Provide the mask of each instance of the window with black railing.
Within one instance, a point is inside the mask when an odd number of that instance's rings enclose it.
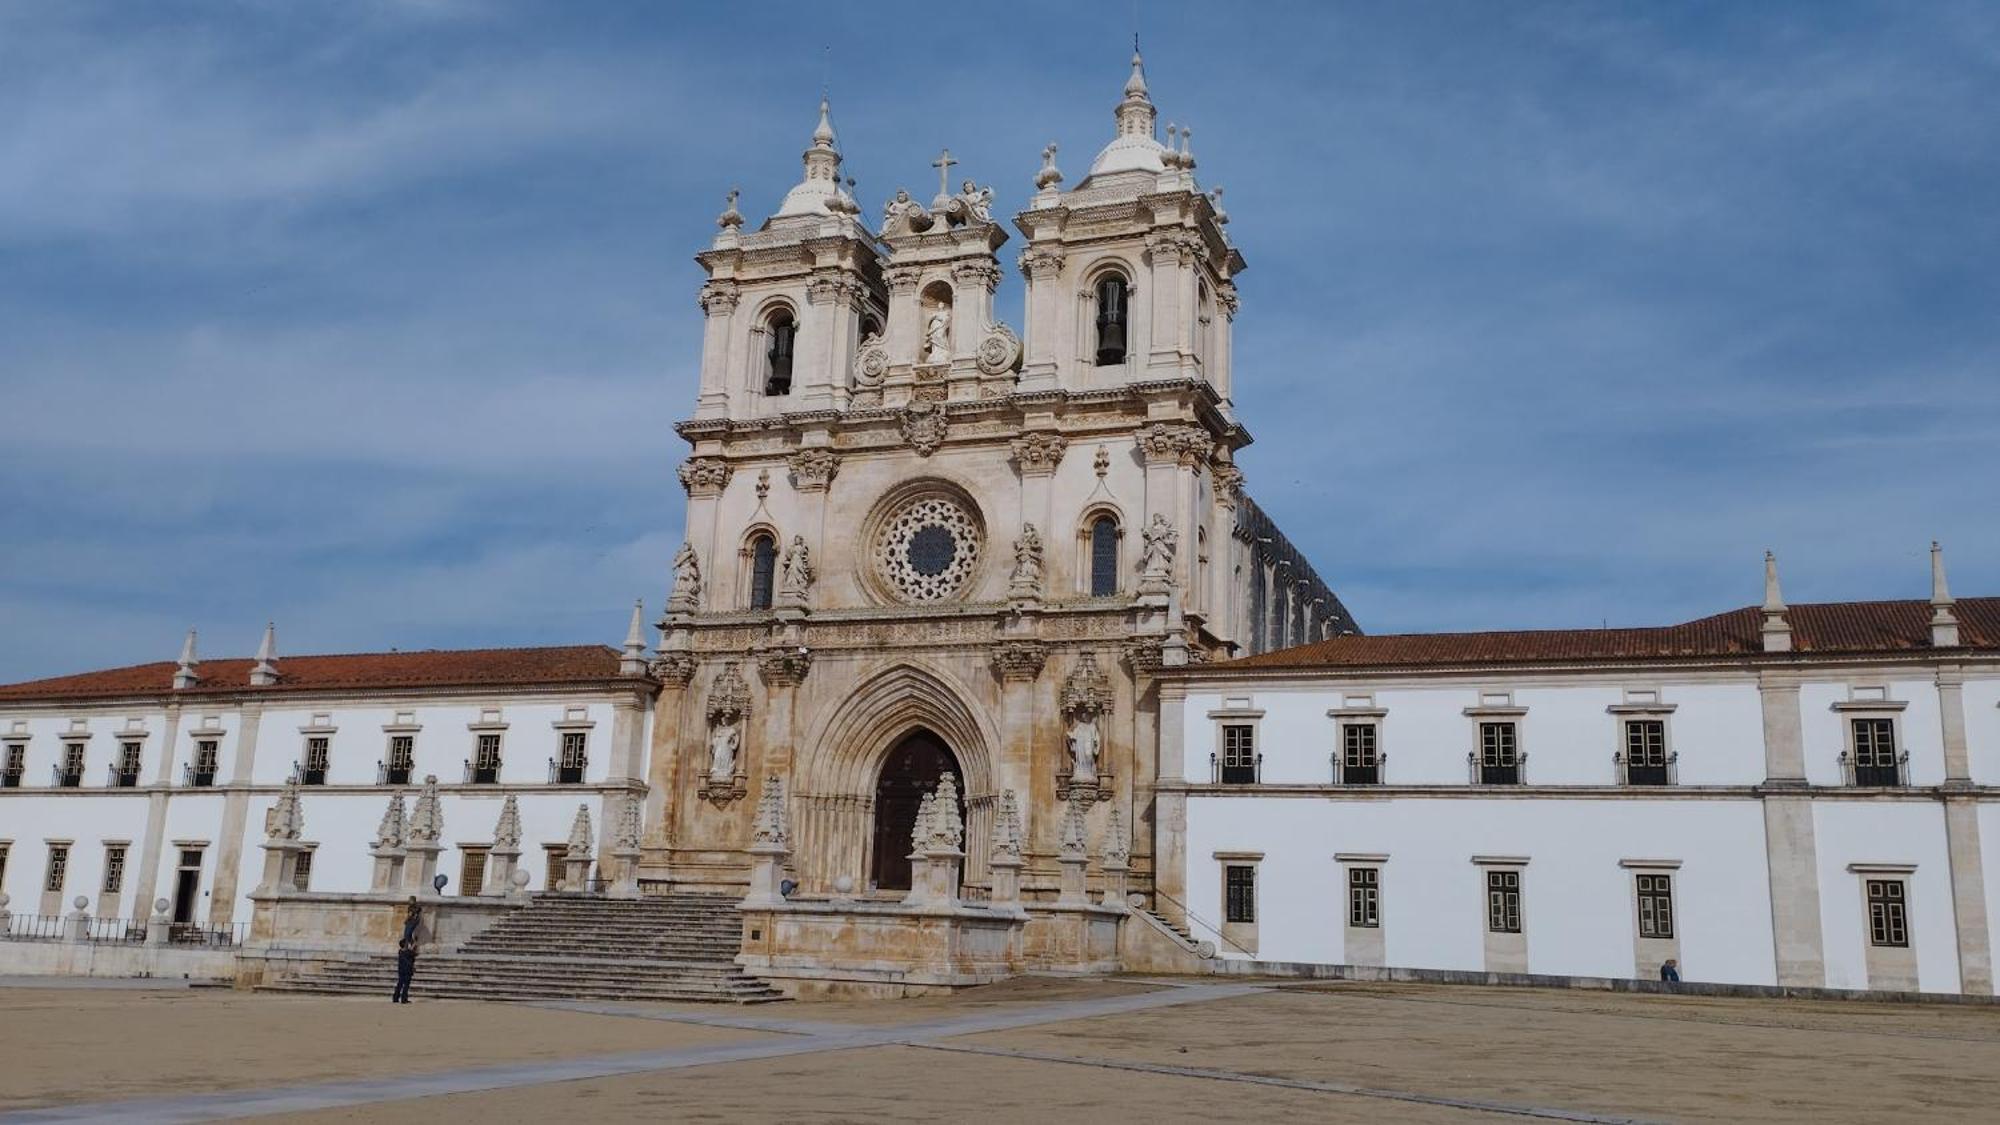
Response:
[[[1223,749],[1219,769],[1219,781],[1224,784],[1256,784],[1259,779],[1259,756],[1256,751],[1254,726],[1250,724],[1232,724],[1222,726]]]
[[[61,761],[57,763],[54,775],[54,785],[63,788],[76,788],[81,786],[84,769],[85,745],[80,742],[65,743]]]
[[[1355,785],[1381,783],[1381,756],[1379,746],[1379,727],[1373,722],[1351,722],[1342,725],[1342,747],[1340,759],[1340,783]]]
[[[1512,785],[1521,783],[1523,756],[1519,749],[1517,724],[1511,721],[1491,721],[1479,723],[1480,747],[1474,759],[1474,779],[1476,783],[1488,785]]]
[[[1894,720],[1884,717],[1867,717],[1851,719],[1852,747],[1852,761],[1851,778],[1854,785],[1864,787],[1893,787],[1903,784],[1902,771],[1904,759],[1897,751]]]
[[[303,785],[326,785],[330,762],[330,738],[323,736],[313,736],[307,738],[303,755],[298,767],[298,782]]]
[[[1625,745],[1616,762],[1623,767],[1625,783],[1629,785],[1671,785],[1671,758],[1666,749],[1665,721],[1657,719],[1626,720],[1624,725]]]
[[[4,758],[4,762],[0,762],[0,788],[20,788],[25,771],[26,743],[15,742],[7,744]]]
[[[136,787],[139,782],[142,754],[142,744],[135,741],[125,741],[121,746],[117,760],[112,765],[111,783],[113,787]]]
[[[579,784],[584,781],[588,763],[586,734],[581,731],[564,731],[562,735],[560,757],[551,763],[552,771],[551,782],[559,784]]]
[[[219,742],[215,740],[197,740],[194,759],[185,765],[183,773],[184,783],[191,787],[209,787],[215,784],[219,761]]]
[[[378,763],[378,784],[401,785],[410,783],[414,767],[414,735],[392,735],[389,740],[388,754],[386,759]]]
[[[473,784],[498,784],[502,761],[501,754],[501,736],[495,732],[478,735],[474,757],[466,763],[466,782]]]

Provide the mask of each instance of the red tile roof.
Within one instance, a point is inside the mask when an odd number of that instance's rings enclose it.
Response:
[[[1207,666],[1208,670],[1351,668],[1487,664],[1692,659],[1762,655],[1760,608],[1747,607],[1694,621],[1659,627],[1336,636],[1315,642]],[[1927,600],[1794,604],[1785,613],[1793,634],[1793,652],[1809,654],[1880,654],[1931,650],[1929,623],[1933,609]],[[2000,650],[2000,598],[1960,598],[1955,605],[1962,650]]]
[[[311,656],[281,656],[277,661],[281,681],[273,687],[251,687],[248,677],[255,661],[244,658],[206,659],[198,664],[199,685],[180,692],[171,690],[177,664],[166,661],[0,686],[0,701],[96,699],[154,695],[183,697],[243,692],[334,691],[410,688],[551,685],[616,680],[621,654],[603,645],[471,650],[443,650]]]

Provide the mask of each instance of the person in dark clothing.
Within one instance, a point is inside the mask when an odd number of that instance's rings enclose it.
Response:
[[[1661,981],[1668,983],[1676,983],[1682,980],[1676,959],[1669,958],[1661,965],[1659,973]]]
[[[409,907],[397,948],[397,979],[392,1001],[396,1003],[409,1003],[409,990],[415,967],[421,927],[421,909],[414,896],[410,899]]]

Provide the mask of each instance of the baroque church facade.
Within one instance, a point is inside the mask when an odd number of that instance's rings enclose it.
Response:
[[[908,886],[908,844],[920,796],[951,772],[965,807],[968,884],[986,882],[985,848],[999,794],[1012,789],[1024,812],[1026,890],[1054,887],[1058,824],[1067,802],[1082,802],[1095,835],[1113,814],[1130,834],[1135,885],[1150,884],[1157,671],[1354,629],[1344,607],[1249,501],[1233,454],[1250,440],[1232,408],[1231,330],[1244,258],[1226,237],[1227,214],[1195,183],[1193,154],[1172,128],[1162,144],[1140,60],[1135,55],[1108,143],[1072,188],[1047,151],[1028,207],[1015,217],[1027,323],[1020,334],[994,316],[1008,232],[973,179],[951,185],[949,153],[940,156],[938,193],[927,202],[899,190],[872,233],[850,193],[824,102],[797,183],[766,222],[749,229],[733,197],[702,263],[705,327],[698,402],[678,431],[693,447],[679,474],[688,493],[687,528],[652,670],[662,685],[652,737],[645,870],[680,884],[740,883],[757,782],[782,777],[793,804],[795,878],[807,891]]]

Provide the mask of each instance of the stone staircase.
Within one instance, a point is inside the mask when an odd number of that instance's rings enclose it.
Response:
[[[428,954],[419,958],[412,997],[500,1000],[589,999],[593,1000],[761,1002],[784,998],[762,980],[744,974],[734,960],[740,948],[741,926],[735,899],[716,895],[674,894],[631,901],[579,895],[540,895],[469,940],[457,952]],[[390,995],[395,981],[395,956],[387,955],[322,963],[311,970],[264,985],[265,990],[295,993]]]

